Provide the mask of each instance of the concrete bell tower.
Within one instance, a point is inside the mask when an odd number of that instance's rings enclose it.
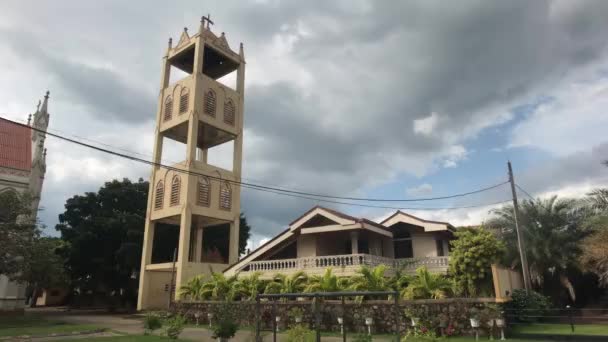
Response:
[[[238,52],[233,51],[229,46],[224,33],[218,36],[211,31],[210,27],[213,23],[208,16],[202,18],[198,32],[190,37],[186,27],[174,47],[171,38],[163,60],[153,155],[154,162],[161,163],[164,140],[170,139],[184,144],[186,152],[183,161],[170,166],[178,170],[154,166],[151,173],[139,285],[138,309],[166,308],[170,298],[179,299],[179,288],[196,275],[222,271],[230,265],[238,261],[240,202],[240,188],[241,172],[243,133],[243,117],[245,62],[242,42]],[[232,171],[207,163],[208,150],[223,144],[232,144]],[[230,74],[236,74],[236,85],[235,90],[217,81]],[[171,69],[178,69],[187,74],[184,78],[170,84]]]

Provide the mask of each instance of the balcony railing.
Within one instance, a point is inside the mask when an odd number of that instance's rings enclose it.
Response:
[[[243,271],[254,272],[274,272],[279,273],[283,271],[304,270],[315,268],[328,268],[347,267],[354,266],[358,267],[363,265],[373,267],[383,264],[393,268],[399,268],[408,271],[413,271],[419,267],[425,266],[431,270],[446,271],[449,263],[449,257],[433,257],[417,258],[395,259],[379,256],[367,254],[350,254],[346,255],[323,256],[273,260],[259,261],[254,261],[249,263],[242,268]]]

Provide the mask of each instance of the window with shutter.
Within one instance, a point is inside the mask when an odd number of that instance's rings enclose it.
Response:
[[[232,194],[230,186],[227,182],[223,182],[220,188],[220,197],[219,199],[220,201],[219,205],[220,209],[227,210],[231,210],[231,200],[232,200],[231,196]]]
[[[170,203],[171,206],[178,205],[180,201],[180,194],[181,182],[179,176],[175,175],[173,178],[171,186]]]
[[[162,181],[158,181],[155,191],[155,197],[154,206],[155,210],[162,209],[163,205],[164,189],[164,185]]]
[[[230,125],[234,125],[235,123],[235,107],[234,102],[230,99],[225,103],[224,108],[224,122]]]
[[[214,91],[210,89],[210,90],[206,92],[204,99],[204,113],[211,116],[215,117],[216,113],[216,95]]]
[[[207,177],[203,177],[198,179],[198,185],[197,204],[200,206],[204,206],[208,207],[210,204],[210,183]]]
[[[167,96],[167,97],[165,100],[164,111],[164,115],[163,117],[164,121],[167,121],[171,119],[172,118],[173,102],[171,96]]]
[[[189,92],[188,88],[183,88],[180,95],[179,112],[181,114],[187,112],[189,103]]]

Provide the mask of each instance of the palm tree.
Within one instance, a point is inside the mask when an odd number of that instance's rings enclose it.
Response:
[[[401,291],[401,296],[406,299],[440,299],[446,297],[452,285],[450,281],[442,275],[430,273],[424,265],[416,270],[416,276],[411,281],[408,286]]]
[[[199,298],[204,299],[222,300],[224,301],[229,300],[233,300],[235,296],[234,286],[233,286],[237,279],[236,276],[227,277],[222,273],[217,273],[213,272],[211,275],[211,279],[203,284],[200,293]]]
[[[305,286],[308,279],[307,275],[303,271],[299,271],[289,276],[282,274],[277,274],[271,282],[266,285],[264,292],[267,293],[298,293],[302,292]]]
[[[188,297],[192,300],[196,300],[200,299],[201,290],[204,284],[204,276],[200,275],[194,277],[188,281],[185,285],[181,286],[180,290],[180,294],[184,296]]]
[[[400,292],[403,289],[413,280],[413,276],[407,274],[403,271],[403,267],[399,267],[394,270],[394,275],[388,279],[388,285],[391,290]]]
[[[335,292],[339,291],[343,289],[347,286],[347,278],[339,278],[335,275],[332,274],[332,268],[327,268],[322,276],[313,276],[309,278],[303,292]]]
[[[385,276],[387,266],[382,264],[375,267],[371,268],[367,266],[363,266],[358,270],[356,271],[357,275],[353,276],[350,280],[350,289],[357,291],[386,291],[389,287],[389,282]]]
[[[244,300],[248,300],[252,301],[255,300],[258,294],[263,292],[267,283],[259,279],[261,274],[260,272],[255,272],[249,276],[238,279],[234,282],[233,286],[233,290],[234,294]]]
[[[579,243],[586,234],[581,227],[586,215],[584,211],[578,210],[577,202],[573,200],[558,200],[556,196],[546,199],[539,199],[523,201],[520,207],[520,225],[525,242],[525,249],[532,281],[537,286],[547,292],[547,285],[554,283],[559,283],[568,290],[570,296],[574,301],[575,295],[573,286],[568,277],[568,270],[578,270],[578,257],[581,252]],[[513,267],[520,267],[520,257],[518,248],[513,206],[509,205],[493,211],[495,217],[488,222],[489,226],[498,229],[507,247],[506,262]]]

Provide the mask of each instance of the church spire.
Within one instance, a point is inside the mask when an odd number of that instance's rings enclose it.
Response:
[[[40,109],[41,112],[48,113],[48,101],[50,93],[47,89],[45,96],[44,95],[44,100]]]

